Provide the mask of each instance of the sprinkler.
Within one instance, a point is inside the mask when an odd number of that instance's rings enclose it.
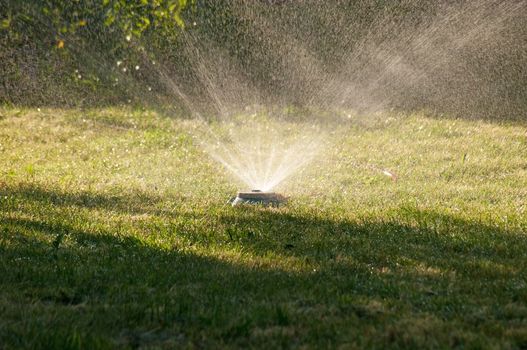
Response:
[[[259,190],[253,190],[249,192],[238,192],[237,196],[231,201],[233,207],[242,204],[247,204],[269,206],[278,206],[286,201],[285,197],[279,194],[272,192],[263,192]]]

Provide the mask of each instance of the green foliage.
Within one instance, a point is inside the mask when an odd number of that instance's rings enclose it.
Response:
[[[172,31],[175,25],[183,28],[185,25],[182,15],[182,11],[188,6],[188,0],[142,0],[138,2],[132,2],[124,0],[103,0],[103,4],[107,10],[105,20],[105,25],[111,25],[117,21],[124,32],[138,36],[150,28],[162,30],[166,35],[167,31]]]
[[[190,5],[192,1],[182,0],[143,0],[139,1],[111,0],[87,0],[83,1],[45,0],[29,2],[24,2],[8,0],[2,9],[4,16],[1,21],[1,28],[16,37],[23,35],[48,35],[54,32],[58,37],[76,33],[81,28],[86,27],[87,30],[96,32],[118,30],[125,34],[138,36],[150,29],[168,29],[173,30],[176,25],[183,29],[185,24],[181,14]]]
[[[177,42],[179,33],[185,27],[184,12],[192,7],[194,0],[147,0],[137,1],[111,0],[78,0],[72,1],[54,0],[24,1],[8,0],[0,4],[0,68],[4,73],[0,78],[0,102],[31,104],[43,103],[60,104],[74,104],[93,103],[98,100],[117,102],[126,101],[131,97],[121,88],[116,89],[112,84],[116,78],[110,66],[116,59],[134,61],[141,54],[134,42],[148,35],[153,43],[164,47],[169,47]]]

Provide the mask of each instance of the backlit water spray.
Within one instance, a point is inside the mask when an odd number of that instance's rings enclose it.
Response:
[[[193,51],[195,75],[202,85],[207,102],[199,105],[181,89],[180,85],[165,70],[158,62],[156,66],[147,61],[143,62],[158,74],[160,82],[166,86],[188,109],[199,122],[193,134],[195,140],[210,156],[224,167],[247,191],[239,193],[233,204],[252,203],[277,205],[285,201],[285,197],[271,192],[285,180],[308,164],[321,151],[328,140],[328,128],[315,119],[308,117],[301,112],[286,111],[288,106],[280,106],[273,108],[256,104],[259,96],[249,84],[241,80],[240,74],[236,71],[226,69],[228,61],[220,59],[222,52],[216,52],[214,61],[201,54],[194,45],[195,39],[186,34],[187,48]]]
[[[193,135],[195,140],[210,156],[224,167],[246,190],[238,193],[232,204],[251,203],[276,205],[285,202],[285,197],[271,192],[280,184],[307,165],[327,144],[330,127],[329,120],[320,120],[308,115],[306,111],[286,104],[262,105],[262,97],[257,89],[244,77],[240,67],[235,67],[224,51],[208,43],[206,51],[197,46],[198,40],[186,32],[182,38],[186,45],[185,49],[193,58],[193,75],[201,86],[200,98],[205,100],[201,103],[182,90],[182,84],[169,74],[159,61],[155,66],[145,54],[143,63],[158,75],[159,80],[192,114],[199,121]]]

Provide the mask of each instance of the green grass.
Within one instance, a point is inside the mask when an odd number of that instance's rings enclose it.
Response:
[[[226,202],[239,188],[222,169],[197,147],[191,135],[194,122],[164,118],[154,113],[127,109],[84,110],[26,110],[0,109],[0,349],[15,348],[245,348],[499,348],[522,349],[527,348],[527,135],[525,125],[394,115],[355,117],[334,134],[332,144],[305,170],[278,189],[291,197],[284,208],[231,208]],[[399,176],[395,182],[378,170],[386,168]]]

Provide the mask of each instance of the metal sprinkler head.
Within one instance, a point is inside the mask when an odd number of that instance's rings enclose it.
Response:
[[[243,204],[259,205],[268,206],[272,206],[276,207],[286,202],[286,198],[279,194],[272,192],[263,192],[259,190],[253,190],[249,192],[238,192],[237,196],[232,200],[232,206],[235,206]]]

